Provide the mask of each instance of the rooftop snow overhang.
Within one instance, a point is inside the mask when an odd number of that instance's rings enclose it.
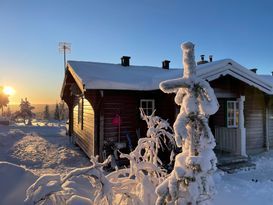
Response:
[[[83,83],[81,79],[74,71],[72,67],[68,64],[67,63],[66,72],[65,70],[65,75],[61,91],[61,99],[63,99],[66,86],[68,85],[67,82],[67,77],[69,73],[70,73],[75,81],[75,82],[82,93],[84,93],[85,89],[85,85]]]
[[[251,86],[253,86],[265,93],[272,95],[273,93],[273,88],[271,84],[265,81],[255,73],[242,66],[234,61],[230,59],[227,59],[222,61],[224,62],[219,66],[209,67],[202,69],[201,67],[197,72],[198,76],[206,80],[210,81],[220,78],[218,77],[229,75]]]

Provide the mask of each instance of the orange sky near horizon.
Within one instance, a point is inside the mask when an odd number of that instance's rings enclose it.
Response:
[[[57,81],[53,82],[48,78],[47,77],[48,83],[42,81],[47,81],[44,79],[40,79],[42,80],[36,79],[17,79],[17,77],[9,77],[13,80],[9,79],[8,81],[8,75],[5,76],[5,81],[2,81],[1,84],[3,83],[3,86],[9,86],[13,88],[15,92],[11,95],[9,97],[9,104],[20,104],[21,100],[27,98],[31,104],[56,104],[54,103],[61,101],[60,96],[62,80]]]
[[[60,94],[64,76],[62,57],[59,54],[57,48],[56,50],[57,45],[55,43],[56,54],[55,58],[58,61],[54,63],[56,65],[49,64],[49,66],[55,68],[54,74],[49,68],[48,70],[46,65],[41,64],[40,68],[35,68],[34,63],[23,64],[12,62],[8,65],[4,66],[10,69],[5,69],[1,70],[0,81],[0,86],[8,86],[12,87],[15,91],[14,95],[9,96],[9,104],[20,104],[21,100],[27,98],[31,104],[54,104],[60,101]]]
[[[61,86],[59,86],[55,88],[49,89],[53,86],[48,85],[47,87],[41,87],[30,84],[31,85],[25,85],[23,86],[19,84],[15,83],[11,83],[7,84],[4,84],[4,86],[8,86],[12,87],[15,91],[12,95],[9,96],[9,104],[20,104],[21,100],[27,98],[31,104],[55,104],[55,103],[60,101],[61,99],[60,98]]]

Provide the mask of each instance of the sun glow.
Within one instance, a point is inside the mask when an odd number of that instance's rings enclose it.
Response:
[[[9,96],[14,94],[15,92],[15,91],[12,87],[8,86],[5,86],[3,90],[4,94],[9,95]]]

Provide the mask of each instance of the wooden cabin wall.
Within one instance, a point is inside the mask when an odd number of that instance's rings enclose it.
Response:
[[[112,121],[116,114],[119,114],[121,118],[121,122],[120,133],[122,141],[127,142],[126,133],[130,135],[133,145],[136,145],[138,140],[136,132],[138,128],[142,137],[146,136],[147,128],[146,122],[141,119],[139,108],[141,99],[155,99],[155,104],[156,114],[164,119],[169,119],[171,127],[175,118],[175,112],[174,95],[165,95],[162,91],[158,90],[156,91],[104,91],[103,104],[104,122],[104,126],[103,135],[105,139],[109,141],[116,142],[118,138],[118,127],[113,125]]]
[[[94,144],[95,132],[94,112],[93,108],[90,103],[87,99],[78,98],[76,102],[75,101],[75,106],[73,110],[73,118],[74,116],[73,123],[73,132],[75,136],[76,134],[76,141],[89,157],[92,155],[94,156],[95,154]],[[83,111],[79,110],[79,105],[83,107]],[[83,118],[81,120],[81,116],[79,119],[79,115],[82,115]]]
[[[246,145],[247,147],[247,152],[250,153],[256,150],[263,149],[265,145],[265,116],[265,94],[257,89],[256,88],[247,86],[245,89],[245,104],[244,102],[245,108],[244,112],[245,118],[245,124],[247,139]]]
[[[273,147],[273,96],[271,96],[269,97],[268,110],[268,132],[269,144],[269,148],[272,149]]]
[[[227,126],[226,119],[226,99],[222,98],[219,98],[218,101],[219,105],[219,109],[218,110],[214,115],[209,118],[209,124],[212,130],[213,132],[215,127],[225,127]]]
[[[179,112],[180,107],[177,106],[174,101],[175,94],[167,94],[163,93],[160,89],[155,91],[147,91],[137,92],[137,100],[138,112],[139,114],[139,111],[140,103],[141,99],[154,99],[155,103],[155,111],[156,109],[155,115],[160,117],[165,120],[168,120],[169,123],[172,128],[174,122],[176,118],[176,114],[180,113]],[[138,113],[137,125],[137,126],[140,130],[141,137],[145,137],[147,132],[147,125],[145,121],[140,118],[140,116]]]
[[[112,121],[118,114],[121,120],[120,131],[120,138],[122,142],[127,142],[126,134],[128,133],[132,140],[135,145],[137,141],[136,132],[136,120],[138,116],[137,110],[138,106],[136,100],[137,97],[135,92],[131,91],[113,91],[107,90],[109,91],[104,91],[103,102],[103,111],[104,123],[103,130],[100,130],[100,132],[103,132],[104,140],[105,141],[118,142],[119,128],[118,126],[113,125]]]

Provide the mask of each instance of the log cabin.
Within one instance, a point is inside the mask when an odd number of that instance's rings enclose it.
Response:
[[[162,67],[138,66],[130,65],[130,57],[122,56],[120,64],[74,61],[68,61],[60,97],[67,103],[69,110],[69,134],[88,156],[99,155],[101,159],[105,158],[105,146],[108,142],[115,143],[121,147],[135,146],[138,139],[146,134],[146,126],[140,115],[139,108],[143,108],[146,114],[151,114],[156,108],[156,115],[168,120],[172,124],[175,120],[179,108],[174,104],[174,95],[166,94],[159,90],[159,83],[165,80],[183,77],[183,69],[170,69],[168,60],[162,61]],[[217,113],[210,117],[209,123],[216,140],[216,152],[220,157],[224,155],[246,157],[250,154],[273,147],[273,75],[258,75],[255,69],[249,70],[231,59],[212,61],[212,56],[207,62],[202,55],[201,60],[197,64],[197,75],[208,81],[214,90],[219,102],[220,107]]]

